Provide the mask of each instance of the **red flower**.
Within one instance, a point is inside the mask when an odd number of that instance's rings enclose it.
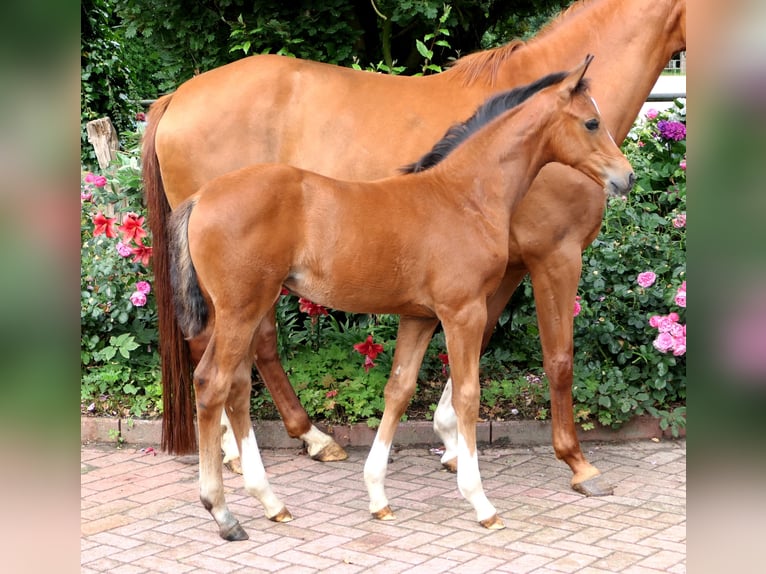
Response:
[[[143,242],[137,242],[137,246],[129,249],[133,257],[132,262],[141,262],[144,266],[148,266],[150,257],[152,256],[152,247],[143,245]]]
[[[383,350],[383,345],[375,343],[373,343],[373,339],[371,335],[368,335],[366,341],[362,343],[358,343],[353,346],[355,350],[361,354],[365,355],[371,360],[375,359]]]
[[[122,239],[124,243],[128,243],[131,241],[135,241],[138,245],[141,239],[148,235],[142,226],[144,222],[144,217],[131,212],[125,218],[122,225],[117,228],[122,234]]]
[[[447,367],[449,364],[449,358],[447,353],[440,353],[439,352],[438,357],[442,363],[442,373],[445,377],[446,376],[448,375],[447,371]]]
[[[326,398],[332,398],[338,395],[338,390],[334,389],[329,391],[326,394]]]
[[[286,296],[290,295],[290,291],[285,287],[282,287],[280,293],[281,296]]]
[[[299,309],[303,312],[307,313],[311,317],[315,317],[321,315],[328,315],[328,310],[321,305],[316,304],[304,298],[299,298]]]
[[[101,234],[105,234],[107,238],[114,238],[118,236],[113,226],[117,218],[107,218],[100,210],[93,218],[94,227],[93,236],[97,236]]]

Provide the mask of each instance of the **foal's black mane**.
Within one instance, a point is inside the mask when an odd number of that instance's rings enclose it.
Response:
[[[503,113],[519,105],[539,91],[550,86],[560,83],[570,72],[563,71],[547,75],[529,84],[522,86],[491,96],[478,108],[470,118],[465,121],[450,127],[442,138],[434,145],[432,149],[416,162],[400,168],[400,172],[406,174],[424,171],[438,164],[456,148],[473,134]],[[581,79],[575,91],[581,91],[587,88],[587,83],[586,79]]]

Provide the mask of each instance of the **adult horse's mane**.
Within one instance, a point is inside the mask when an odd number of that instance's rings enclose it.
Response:
[[[505,112],[519,105],[539,91],[548,87],[559,83],[569,74],[565,70],[547,75],[529,84],[512,89],[495,95],[489,98],[476,110],[472,116],[463,122],[451,126],[440,140],[434,145],[432,149],[416,162],[400,168],[400,172],[405,174],[421,172],[435,166],[447,157],[451,152],[472,135]],[[578,92],[588,88],[588,81],[582,77],[576,88]]]
[[[515,39],[502,46],[468,55],[458,59],[452,64],[451,68],[457,74],[462,76],[464,85],[470,85],[480,80],[486,81],[490,86],[494,86],[500,66],[513,55],[516,50],[524,46],[528,43],[519,39]],[[554,29],[573,12],[590,3],[590,0],[578,0],[554,17],[540,29],[531,42],[545,36]]]

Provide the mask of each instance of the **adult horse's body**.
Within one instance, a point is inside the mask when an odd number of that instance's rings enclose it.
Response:
[[[631,167],[604,126],[583,77],[592,56],[574,70],[547,76],[534,83],[490,98],[466,123],[451,130],[425,162],[429,169],[370,182],[341,181],[284,164],[255,164],[214,179],[176,209],[170,221],[173,284],[180,326],[190,340],[203,339],[207,347],[194,373],[200,442],[200,497],[228,541],[248,537],[224,503],[219,418],[227,411],[241,456],[246,489],[260,499],[269,517],[280,522],[291,518],[268,484],[250,419],[250,371],[261,328],[272,330],[275,306],[284,285],[295,294],[332,308],[359,313],[399,313],[401,318],[391,375],[385,390],[385,411],[365,468],[371,513],[380,520],[393,518],[384,489],[387,462],[396,427],[415,389],[420,364],[435,327],[441,320],[450,357],[456,423],[452,440],[457,446],[457,480],[460,491],[475,509],[479,522],[487,528],[503,528],[495,508],[484,495],[478,468],[475,427],[479,412],[479,360],[488,302],[505,275],[511,214],[543,165],[554,160],[575,168],[609,192],[625,195],[635,179]]]
[[[686,0],[592,0],[579,2],[533,40],[465,57],[445,73],[419,78],[386,76],[274,56],[250,57],[196,77],[153,106],[144,144],[144,168],[154,246],[155,287],[159,310],[165,408],[163,446],[173,452],[189,452],[195,447],[190,387],[189,351],[174,321],[167,282],[165,220],[168,212],[204,183],[221,174],[255,162],[273,161],[291,164],[336,178],[368,180],[394,174],[396,169],[424,153],[451,124],[465,119],[489,94],[525,83],[552,71],[572,67],[583,52],[591,52],[598,57],[590,72],[605,123],[618,142],[624,138],[652,86],[672,54],[685,48]],[[568,167],[546,165],[512,217],[506,275],[489,303],[485,345],[498,317],[519,282],[529,272],[533,283],[546,373],[550,382],[554,451],[573,470],[572,487],[588,494],[606,493],[593,479],[599,471],[585,459],[577,439],[572,410],[572,307],[580,275],[581,253],[598,234],[604,210],[604,196],[593,192],[594,183]],[[262,331],[256,346],[256,364],[279,409],[290,435],[308,441],[310,454],[322,457],[329,440],[311,425],[278,361],[273,332]],[[446,394],[434,420],[437,431],[455,425]],[[193,360],[198,360],[205,346],[192,349]],[[449,444],[443,462],[455,457]]]

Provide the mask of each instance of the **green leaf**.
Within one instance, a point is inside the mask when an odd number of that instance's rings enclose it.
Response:
[[[425,59],[430,60],[433,58],[433,52],[427,48],[425,44],[420,40],[416,40],[416,47],[418,51]]]

